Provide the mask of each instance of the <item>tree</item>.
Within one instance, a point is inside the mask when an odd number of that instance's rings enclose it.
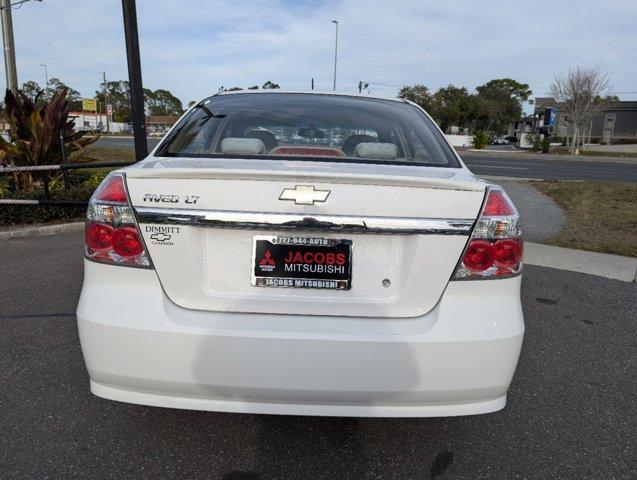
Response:
[[[483,85],[476,87],[476,90],[480,93],[505,96],[513,99],[520,104],[523,102],[527,101],[532,94],[528,84],[518,82],[509,78],[502,79],[495,79],[490,81]]]
[[[451,126],[457,126],[462,129],[470,127],[475,116],[476,104],[473,97],[465,87],[460,88],[450,85],[440,89],[433,95],[433,107],[431,113],[438,123],[443,131],[446,133]]]
[[[497,133],[504,133],[510,122],[518,120],[522,112],[522,103],[528,100],[532,92],[529,88],[528,84],[521,83],[509,78],[495,79],[477,87],[478,97],[478,103],[482,115],[487,121],[486,128]]]
[[[98,101],[105,103],[104,90],[106,88],[108,100],[108,103],[113,106],[113,120],[116,122],[130,123],[132,120],[132,116],[130,96],[130,89],[128,81],[110,81],[105,84],[102,83],[99,90],[94,93]]]
[[[248,87],[248,90],[258,90],[259,88],[259,86],[258,85],[254,85],[250,87]]]
[[[188,102],[187,107],[189,108],[196,104],[197,102],[193,100],[192,100]]]
[[[398,93],[398,97],[411,101],[415,103],[430,113],[433,109],[433,97],[428,88],[420,83],[412,86],[403,86]]]
[[[272,82],[272,81],[269,80],[263,84],[262,89],[280,89],[280,86],[277,84]]]
[[[47,99],[52,99],[55,93],[63,90],[67,90],[66,100],[68,103],[70,110],[81,110],[82,106],[82,98],[80,93],[67,85],[58,78],[54,77],[48,80],[48,84],[43,88],[37,82],[29,80],[23,84],[21,90],[31,101],[36,102],[39,107],[43,107]],[[38,95],[41,91],[43,93],[39,98]]]
[[[96,98],[105,105],[104,92],[105,87],[107,92],[108,102],[113,108],[113,120],[116,122],[131,123],[132,119],[132,115],[130,95],[130,87],[128,81],[111,81],[100,84],[100,89],[95,92]],[[151,115],[180,115],[183,111],[183,106],[181,101],[168,90],[160,89],[153,91],[149,89],[143,89],[145,110]]]
[[[23,94],[33,102],[34,102],[38,94],[43,91],[43,88],[35,81],[30,80],[23,83],[22,88],[20,89]]]
[[[150,115],[158,116],[179,115],[183,114],[183,103],[168,90],[159,89],[154,91],[148,89],[144,89],[144,100],[146,109]]]
[[[476,88],[477,94],[470,93],[467,88],[451,85],[441,88],[432,94],[428,88],[421,84],[402,87],[398,93],[398,97],[412,101],[428,111],[441,127],[442,131],[448,131],[451,126],[456,126],[462,129],[467,129],[470,133],[477,130],[502,132],[506,131],[509,122],[518,120],[522,111],[522,102],[527,101],[532,92],[527,84],[520,83],[510,78],[492,80]]]
[[[69,103],[69,109],[72,111],[77,111],[82,109],[82,96],[78,91],[68,86],[63,82],[57,78],[54,77],[49,79],[44,96],[48,99],[53,98],[55,93],[66,89],[67,91],[66,99]]]
[[[581,143],[583,147],[587,129],[590,129],[595,111],[599,109],[605,101],[601,98],[609,96],[610,79],[608,75],[600,71],[598,67],[588,68],[578,66],[569,70],[567,74],[556,74],[550,87],[551,92],[556,101],[561,104],[561,113],[571,125],[572,142],[569,142],[573,154]]]

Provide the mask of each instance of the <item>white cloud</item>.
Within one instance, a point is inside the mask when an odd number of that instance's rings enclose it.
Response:
[[[238,2],[215,0],[137,0],[144,86],[169,89],[186,102],[214,92],[221,86],[248,86],[272,80],[290,89],[307,89],[313,76],[319,89],[331,89],[333,61],[334,26],[330,21],[335,18],[340,21],[338,76],[338,90],[354,91],[359,80],[374,82],[373,93],[394,94],[399,84],[423,83],[433,89],[450,83],[471,88],[492,78],[511,77],[530,84],[535,93],[546,92],[553,74],[577,64],[598,65],[611,75],[616,91],[637,91],[637,66],[634,47],[637,42],[637,2],[619,0],[614,2],[573,0],[543,4],[517,4],[501,0],[478,2],[471,0],[444,1],[404,0],[283,1],[249,0]],[[19,80],[34,79],[43,84],[44,73],[40,63],[48,64],[49,76],[58,77],[87,96],[93,94],[105,69],[110,79],[127,79],[121,5],[119,0],[45,0],[41,3],[30,2],[13,12]]]

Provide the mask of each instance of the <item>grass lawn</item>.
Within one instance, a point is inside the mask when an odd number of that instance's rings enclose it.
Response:
[[[89,145],[85,150],[85,154],[80,157],[82,162],[82,163],[99,161],[102,162],[126,162],[135,160],[135,153],[133,148],[112,148]]]
[[[553,245],[633,257],[637,257],[637,183],[617,182],[578,182],[556,181],[531,181],[526,183],[552,198],[564,210],[566,217],[566,228],[555,237],[546,242]]]
[[[609,151],[597,151],[587,150],[581,151],[580,149],[580,155],[584,156],[603,157],[633,158],[637,158],[637,153],[633,152]],[[561,146],[563,147],[552,147],[550,151],[551,154],[564,155],[571,155],[575,160],[578,156],[572,155],[568,148]]]

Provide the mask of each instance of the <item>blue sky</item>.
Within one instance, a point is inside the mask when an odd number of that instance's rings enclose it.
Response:
[[[371,83],[372,94],[394,95],[401,84],[422,83],[433,89],[450,84],[472,88],[493,78],[510,77],[529,84],[538,96],[548,91],[552,76],[576,65],[596,65],[609,74],[615,92],[637,92],[637,0],[527,2],[458,0],[435,1],[421,0],[357,0],[301,1],[281,0],[203,1],[137,0],[144,85],[150,89],[167,88],[185,102],[216,92],[220,87],[249,86],[271,80],[288,89],[308,89],[313,76],[318,90],[332,90],[334,18],[340,22],[337,90],[354,92],[360,79]],[[127,79],[121,4],[120,0],[45,0],[30,2],[13,11],[19,83],[32,79],[44,84],[44,72],[40,64],[48,64],[49,77],[57,77],[89,97],[100,83],[103,70],[111,80]],[[621,98],[637,100],[637,93],[618,93]]]

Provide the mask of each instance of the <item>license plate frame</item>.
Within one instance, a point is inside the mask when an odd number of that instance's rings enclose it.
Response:
[[[352,259],[353,243],[351,239],[331,238],[311,236],[254,235],[252,245],[251,276],[251,285],[257,287],[290,288],[297,288],[331,290],[351,290],[352,270]],[[285,259],[302,258],[302,262],[285,262]],[[309,263],[305,260],[315,260],[316,255],[318,263]],[[326,271],[320,272],[321,268]]]

